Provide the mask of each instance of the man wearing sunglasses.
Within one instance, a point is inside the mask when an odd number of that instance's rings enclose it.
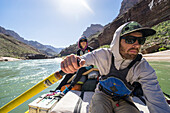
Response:
[[[124,24],[119,27],[115,32],[109,49],[105,48],[95,50],[92,52],[84,55],[80,57],[73,55],[67,56],[61,63],[61,69],[66,73],[74,73],[78,69],[84,65],[96,65],[98,68],[101,76],[99,80],[99,83],[92,98],[90,106],[90,113],[140,113],[140,112],[131,99],[130,96],[135,87],[133,86],[136,82],[140,83],[142,88],[144,97],[150,113],[170,113],[170,108],[166,102],[163,94],[158,83],[156,74],[154,70],[144,58],[142,58],[142,55],[138,54],[141,47],[145,42],[147,36],[155,35],[156,31],[147,27],[143,27],[137,22],[132,21]],[[77,59],[80,59],[79,66],[77,65]]]

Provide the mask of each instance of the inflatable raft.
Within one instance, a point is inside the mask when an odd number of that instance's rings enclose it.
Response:
[[[95,87],[94,84],[96,85],[97,83],[97,78],[92,76],[96,76],[95,74],[93,75],[91,74],[91,78],[90,76],[88,80],[83,84],[87,84],[87,88],[82,86],[80,91],[72,90],[68,91],[65,95],[60,91],[52,92],[49,94],[45,94],[35,100],[28,105],[30,110],[25,113],[88,113],[89,109],[89,105],[93,95]],[[149,113],[149,111],[147,107],[140,99],[136,97],[132,97],[132,99],[140,111],[142,113]],[[87,74],[91,73],[99,71],[96,69],[91,69],[84,74],[89,75]],[[51,97],[50,95],[51,93]],[[92,87],[89,87],[90,86]],[[48,95],[50,96],[47,96]]]

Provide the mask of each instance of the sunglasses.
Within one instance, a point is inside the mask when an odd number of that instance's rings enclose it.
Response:
[[[128,44],[132,44],[136,42],[137,39],[139,41],[137,42],[141,45],[143,45],[145,42],[146,38],[144,37],[139,37],[131,36],[127,36],[125,37],[121,37],[121,39],[125,39],[125,42]]]
[[[80,40],[80,42],[87,42],[87,40],[83,39],[84,40]]]

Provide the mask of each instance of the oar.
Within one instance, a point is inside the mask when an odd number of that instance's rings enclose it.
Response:
[[[91,68],[91,69],[83,73],[82,75],[86,75],[91,72],[94,71],[100,71],[96,68]],[[69,83],[73,80],[76,75],[76,74],[72,76],[67,82],[68,83]]]
[[[87,70],[86,67],[81,67],[77,72],[69,87],[67,88],[66,86],[66,89],[62,92],[65,94],[73,88],[74,86],[80,79]]]
[[[52,74],[48,77],[37,84],[31,88],[20,95],[8,103],[2,107],[0,109],[0,113],[6,113],[10,111],[26,101],[34,96],[40,92],[47,88],[51,85],[53,84],[62,78],[65,73],[61,70],[59,71],[58,71]]]

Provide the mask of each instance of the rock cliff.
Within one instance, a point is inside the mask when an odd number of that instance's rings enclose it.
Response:
[[[83,33],[84,36],[88,37],[92,35],[97,33],[98,32],[102,31],[104,28],[102,25],[98,24],[92,24],[90,25],[92,26],[88,27],[87,28]]]
[[[94,35],[89,38],[89,45],[93,47],[95,49],[103,45],[109,45],[112,39],[114,33],[117,28],[124,23],[130,21],[136,21],[140,23],[143,26],[151,27],[158,24],[159,23],[168,20],[170,20],[170,1],[168,0],[141,0],[135,5],[123,14],[115,18],[112,22],[105,26],[103,31],[98,33]],[[72,47],[75,45],[73,45],[67,48],[60,53],[63,56],[67,55],[71,53],[74,53],[75,50],[71,50],[74,48],[74,49],[77,47]],[[69,50],[69,52],[66,51]]]
[[[132,7],[140,1],[141,0],[123,0],[121,4],[121,7],[119,12],[119,16],[123,14]]]
[[[100,47],[101,45],[110,44],[111,41],[114,33],[117,28],[124,23],[130,21],[135,21],[139,22],[142,26],[146,26],[151,27],[159,23],[170,19],[170,1],[168,0],[142,0],[133,7],[126,12],[120,16],[119,16],[111,23],[106,26],[104,30],[100,35],[99,33],[98,40]]]

